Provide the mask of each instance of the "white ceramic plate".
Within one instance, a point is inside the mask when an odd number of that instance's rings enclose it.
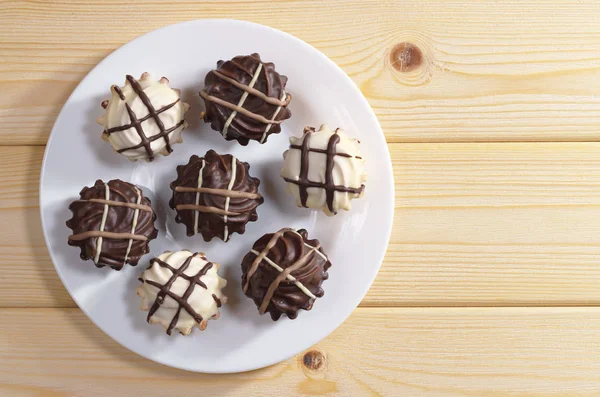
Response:
[[[393,216],[394,190],[391,163],[383,133],[369,104],[348,76],[321,52],[293,36],[265,26],[233,20],[197,20],[165,27],[138,38],[112,53],[88,74],[74,91],[58,117],[47,145],[41,176],[40,199],[42,223],[47,245],[58,274],[72,297],[94,323],[123,346],[151,360],[186,370],[218,373],[247,371],[280,362],[312,346],[336,329],[353,311],[367,292],[381,264],[389,240]],[[171,193],[169,183],[176,178],[175,166],[187,163],[191,154],[203,155],[209,149],[232,154],[251,164],[251,174],[259,178],[265,203],[258,208],[259,221],[248,224],[244,235],[234,234],[228,244],[216,239],[207,244],[198,236],[186,237],[183,225],[174,223],[174,212],[167,206]],[[234,141],[228,142],[199,119],[202,104],[198,95],[207,72],[220,60],[257,52],[263,60],[274,62],[278,72],[289,77],[287,89],[293,96],[291,104],[292,117],[284,123],[282,133],[271,136],[264,146],[252,141],[246,148]],[[150,243],[151,253],[142,258],[138,267],[127,266],[119,272],[81,261],[79,248],[67,246],[68,229],[64,223],[72,216],[67,207],[83,187],[92,185],[96,179],[110,180],[117,178],[138,184],[150,198],[158,214],[159,237]],[[322,284],[326,295],[316,301],[311,311],[301,311],[296,321],[283,318],[274,323],[268,314],[260,317],[255,304],[241,293],[241,260],[258,238],[283,227],[306,228],[311,238],[318,238],[331,260],[330,278]],[[186,116],[191,126],[183,132],[184,144],[174,145],[174,151],[169,157],[159,157],[152,163],[141,162],[133,163],[113,152],[109,144],[101,140],[101,128],[94,120],[104,112],[99,103],[108,97],[111,84],[122,85],[126,74],[137,76],[147,71],[156,77],[167,76],[173,87],[182,89],[183,100],[193,106]],[[289,136],[300,135],[306,125],[318,127],[322,123],[345,129],[349,135],[359,137],[369,176],[364,197],[353,201],[353,209],[330,218],[322,213],[296,207],[294,199],[285,192],[285,184],[279,175]],[[187,337],[175,333],[169,338],[161,326],[147,324],[135,291],[139,275],[152,257],[168,250],[184,249],[206,252],[208,258],[222,265],[221,273],[229,282],[225,290],[230,302],[221,309],[221,319],[210,322],[204,332],[196,329]]]

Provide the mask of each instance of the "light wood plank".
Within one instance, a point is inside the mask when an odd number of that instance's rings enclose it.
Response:
[[[390,144],[396,183],[396,212],[395,225],[386,259],[374,284],[362,304],[366,306],[547,305],[600,305],[600,223],[594,220],[600,219],[600,143],[552,143],[540,144],[522,143],[516,144]],[[14,306],[73,307],[73,303],[55,273],[44,245],[37,206],[38,172],[43,148],[27,147],[0,148],[0,224],[7,226],[0,238],[0,268],[4,271],[0,283],[0,307]]]
[[[23,208],[39,207],[39,178],[44,152],[44,147],[34,147],[17,146],[13,147],[4,147],[0,148],[0,209]]]
[[[0,324],[0,393],[13,396],[30,395],[85,395],[89,396],[178,395],[198,394],[212,396],[282,395],[297,396],[316,395],[352,396],[513,396],[530,397],[553,396],[597,396],[600,392],[600,346],[597,332],[600,327],[600,308],[562,308],[380,309],[359,309],[333,334],[305,353],[268,368],[246,373],[220,376],[190,373],[155,364],[126,350],[100,331],[77,309],[0,309],[3,320]]]
[[[91,2],[79,0],[66,2],[46,1],[3,1],[0,20],[0,133],[2,144],[43,144],[64,101],[86,73],[114,49],[142,34],[165,25],[192,19],[220,17],[243,19],[269,25],[289,32],[317,47],[344,69],[362,90],[374,108],[390,142],[443,141],[561,141],[600,140],[600,99],[597,94],[600,90],[600,3],[594,0],[570,1],[539,0],[535,1],[456,0],[448,1],[421,0],[324,2],[319,0],[263,2],[231,0],[194,2],[184,1],[129,1]],[[393,51],[397,44],[409,42],[422,51],[421,64],[416,64],[416,51]],[[121,81],[122,76],[115,76],[115,82]]]
[[[600,144],[420,144],[390,145],[395,174],[396,196],[396,215],[393,232],[385,263],[363,305],[385,305],[392,301],[402,305],[582,305],[599,304],[600,296],[600,223],[592,221],[600,216]]]

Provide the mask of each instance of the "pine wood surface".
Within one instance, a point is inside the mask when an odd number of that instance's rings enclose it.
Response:
[[[104,334],[77,309],[1,309],[0,337],[0,394],[8,396],[160,396],[177,395],[228,396],[422,396],[513,396],[530,397],[565,396],[592,397],[600,394],[600,370],[598,334],[600,327],[600,308],[358,308],[337,331],[314,347],[286,361],[264,369],[245,373],[219,376],[185,372],[151,362],[125,349]]]
[[[87,1],[3,1],[0,17],[0,101],[0,134],[4,143],[43,145],[63,103],[85,74],[114,49],[144,33],[172,23],[201,18],[236,18],[265,24],[296,35],[325,53],[350,75],[371,103],[390,142],[505,141],[599,141],[600,99],[597,95],[600,87],[600,2],[593,0],[576,1],[522,1],[470,0],[436,1],[411,0],[397,1],[238,1]],[[409,50],[397,51],[401,43],[411,43],[415,47],[401,47]],[[202,38],[198,38],[198,51],[202,50]],[[416,46],[422,55],[417,61]]]
[[[396,206],[393,232],[385,261],[375,282],[363,302],[362,306],[560,306],[593,305],[600,303],[600,223],[590,219],[600,219],[600,143],[527,143],[475,144],[389,144],[396,181]],[[0,267],[7,269],[3,276],[4,286],[0,290],[0,307],[76,307],[55,272],[44,244],[39,217],[37,184],[43,151],[43,147],[0,147],[0,224],[11,225],[0,246]]]
[[[423,396],[600,396],[600,178],[600,1],[588,0],[469,1],[465,0],[341,1],[158,1],[0,1],[0,223],[3,229],[0,242],[0,396],[156,395]],[[55,119],[68,96],[89,70],[116,48],[142,34],[168,24],[199,18],[226,17],[262,23],[296,35],[325,53],[353,79],[374,108],[388,140],[394,170],[396,197],[394,227],[386,257],[379,275],[361,305],[337,331],[309,350],[276,366],[248,373],[218,376],[188,373],[155,364],[126,350],[96,328],[75,305],[57,277],[44,244],[39,217],[38,184],[44,146]]]

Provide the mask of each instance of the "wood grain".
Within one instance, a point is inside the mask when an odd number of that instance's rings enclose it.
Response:
[[[70,93],[89,70],[116,48],[142,34],[165,25],[192,19],[221,17],[242,19],[269,25],[296,35],[321,50],[348,73],[367,97],[375,109],[389,142],[539,141],[599,141],[600,116],[600,34],[600,1],[582,0],[575,3],[566,0],[510,1],[480,0],[425,1],[421,0],[385,1],[295,1],[259,2],[234,0],[193,2],[189,1],[93,2],[80,0],[67,2],[49,1],[4,1],[0,13],[0,134],[3,144],[44,144],[58,112]],[[115,76],[115,82],[121,81],[123,76]]]
[[[593,0],[478,0],[349,0],[344,2],[313,0],[252,1],[248,0],[90,1],[11,0],[0,3],[0,271],[0,396],[119,396],[152,395],[265,396],[394,396],[495,397],[600,396],[600,343],[600,266],[600,2]],[[96,328],[75,305],[58,278],[44,244],[39,217],[38,184],[44,143],[63,104],[87,72],[115,49],[138,36],[165,25],[194,19],[223,17],[254,21],[289,32],[317,47],[348,73],[373,106],[390,144],[396,187],[396,214],[390,246],[380,273],[362,304],[338,330],[310,350],[272,367],[247,373],[221,376],[188,373],[155,364],[126,350]],[[565,143],[536,143],[532,141],[560,141]]]
[[[600,223],[594,220],[600,219],[600,143],[518,143],[458,144],[390,144],[396,183],[396,216],[391,241],[385,261],[375,282],[362,305],[367,306],[483,306],[600,305]],[[38,172],[43,149],[38,147],[0,147],[0,224],[9,225],[0,239],[0,268],[4,270],[0,285],[0,307],[70,307],[74,305],[57,276],[45,249],[37,207]]]
[[[337,396],[513,396],[530,397],[553,396],[597,396],[600,392],[600,347],[596,333],[600,326],[600,308],[508,308],[380,309],[359,309],[332,335],[303,354],[268,368],[247,373],[218,376],[184,372],[153,363],[126,350],[104,334],[77,309],[1,309],[0,335],[0,394],[15,396],[47,395],[126,396],[142,395],[155,396],[197,394],[211,396],[271,396],[284,394],[290,396],[328,395]]]

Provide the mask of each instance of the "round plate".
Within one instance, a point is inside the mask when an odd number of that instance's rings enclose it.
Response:
[[[197,20],[165,27],[138,38],[112,53],[89,73],[71,95],[57,119],[47,145],[41,176],[40,203],[43,229],[49,251],[59,276],[76,303],[98,327],[128,349],[157,362],[186,370],[218,373],[247,371],[274,364],[301,352],[327,336],[349,316],[367,292],[382,262],[390,236],[393,216],[394,189],[391,162],[382,130],[369,104],[349,77],[322,53],[299,39],[275,29],[251,23],[231,20]],[[251,164],[251,174],[261,180],[260,190],[266,202],[258,208],[259,221],[247,224],[245,235],[234,234],[228,244],[216,239],[206,244],[200,236],[187,237],[183,225],[174,223],[174,212],[167,206],[171,195],[169,183],[176,178],[176,166],[187,163],[192,154],[203,156],[209,149],[232,154]],[[233,141],[226,141],[198,117],[203,107],[198,94],[208,71],[215,67],[217,61],[258,52],[264,61],[274,62],[278,72],[289,77],[287,89],[293,97],[290,107],[293,116],[284,123],[282,133],[270,136],[264,146],[252,141],[246,148]],[[99,269],[90,261],[82,262],[79,248],[67,246],[67,238],[71,231],[64,223],[72,217],[68,207],[83,187],[92,185],[96,179],[110,180],[117,178],[139,185],[152,201],[158,216],[159,237],[150,243],[151,253],[144,257],[137,268],[129,266],[118,272],[106,267]],[[306,228],[310,238],[319,238],[333,265],[323,286],[326,295],[316,301],[311,311],[301,311],[295,321],[284,318],[274,323],[268,315],[260,316],[254,303],[241,293],[241,260],[261,235],[278,231],[282,227]],[[345,129],[348,135],[359,138],[369,177],[363,198],[353,201],[353,210],[330,217],[318,212],[296,207],[294,198],[285,191],[285,183],[279,175],[282,164],[282,155],[292,135],[300,136],[306,125],[318,127],[322,123]],[[126,73],[137,77],[148,71],[155,77],[168,76],[171,87],[182,89],[183,100],[193,106],[186,116],[191,126],[183,132],[184,143],[174,146],[174,152],[168,157],[159,156],[154,162],[130,162],[100,138],[102,129],[94,120],[104,112],[99,103],[108,98],[111,84],[123,85]],[[204,251],[210,260],[222,264],[220,272],[229,282],[224,291],[230,300],[221,310],[221,319],[210,322],[204,333],[197,328],[188,336],[167,336],[161,326],[146,324],[146,313],[140,310],[140,298],[136,296],[137,279],[151,258],[167,250],[176,250]]]

